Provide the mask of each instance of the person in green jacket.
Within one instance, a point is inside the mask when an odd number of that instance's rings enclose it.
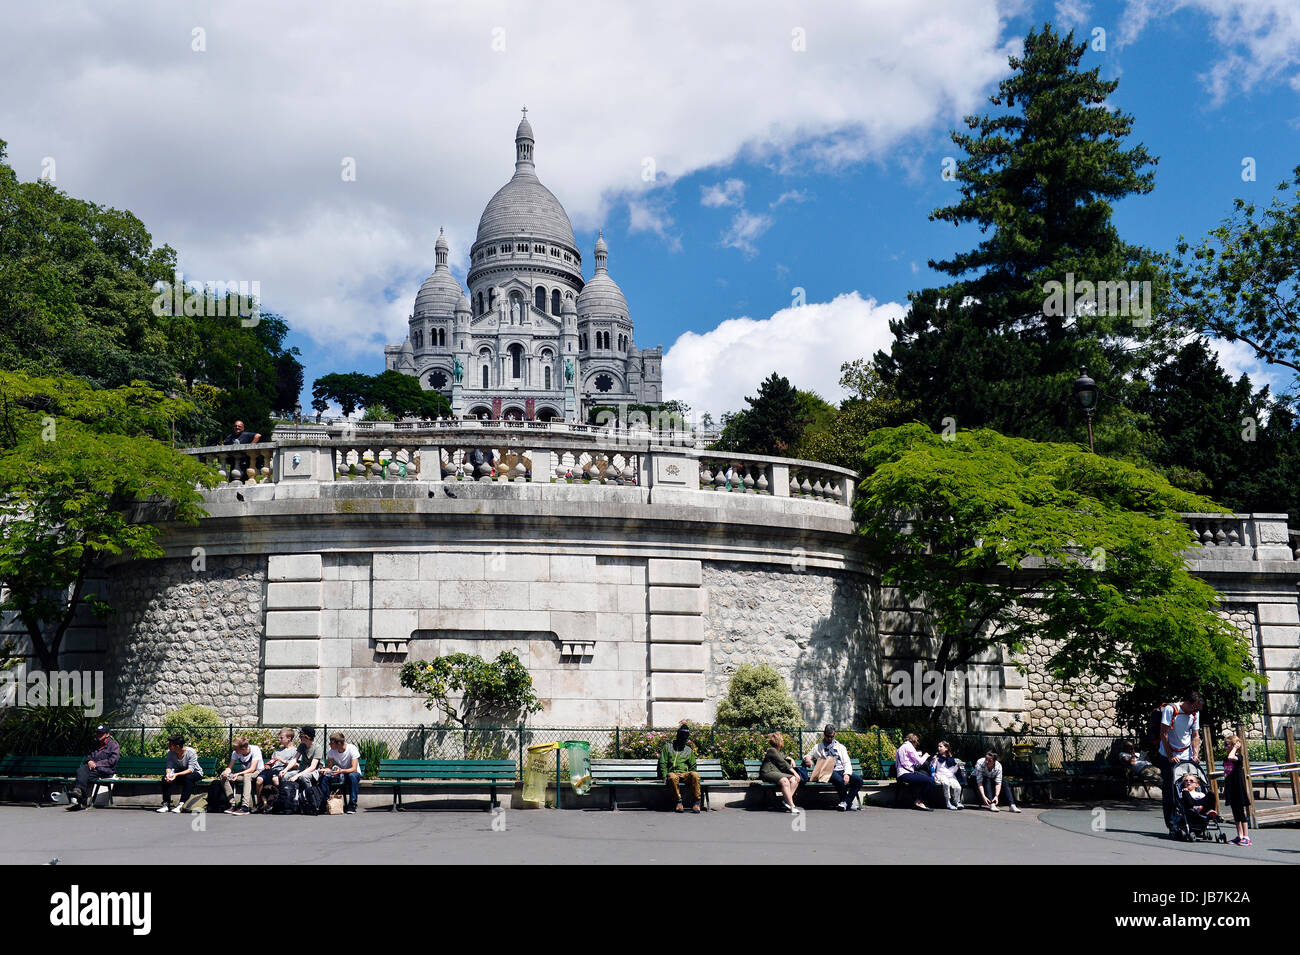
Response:
[[[675,802],[675,812],[680,813],[684,811],[679,785],[684,781],[689,785],[692,796],[692,812],[699,814],[701,810],[701,783],[697,768],[695,752],[689,744],[690,728],[683,722],[680,726],[673,741],[666,743],[659,757],[659,773],[666,781],[670,792]]]

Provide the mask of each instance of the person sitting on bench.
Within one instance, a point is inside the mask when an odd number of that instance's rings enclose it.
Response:
[[[168,754],[166,758],[165,771],[161,781],[162,805],[156,812],[163,813],[170,811],[181,812],[193,794],[194,788],[202,779],[203,773],[195,749],[187,746],[185,736],[177,732],[169,738]],[[181,803],[173,808],[171,796],[172,788],[179,781],[181,789]]]
[[[346,791],[344,814],[355,814],[357,810],[360,778],[359,751],[355,744],[347,743],[343,733],[335,732],[330,735],[330,745],[326,754],[327,770],[321,777],[321,783],[327,803],[331,781],[338,781]]]
[[[938,785],[929,773],[922,771],[931,759],[927,754],[923,754],[918,751],[919,737],[913,733],[908,735],[896,753],[896,775],[898,785],[905,787],[913,798],[915,808],[926,811],[932,811],[924,802],[925,796]]]
[[[775,732],[766,737],[769,745],[760,767],[759,777],[763,782],[775,784],[785,800],[783,806],[785,812],[796,813],[802,811],[794,802],[794,794],[804,777],[783,752],[784,739],[781,733]]]
[[[824,728],[824,736],[804,757],[804,765],[811,767],[818,760],[825,758],[834,758],[835,762],[829,781],[836,790],[839,798],[837,809],[841,811],[854,811],[862,809],[857,798],[863,783],[862,776],[852,773],[849,753],[844,745],[835,740],[836,728],[828,723]]]
[[[92,780],[113,777],[120,754],[120,745],[112,738],[107,726],[100,724],[95,730],[98,745],[76,771],[75,782],[70,794],[70,802],[66,809],[73,811],[86,808],[89,804],[93,787]]]
[[[690,728],[684,721],[679,727],[674,740],[665,744],[659,758],[659,774],[666,782],[675,804],[675,812],[680,813],[684,811],[680,788],[681,782],[686,782],[690,787],[692,799],[692,812],[700,814],[702,797],[700,776],[698,772],[695,752],[689,744]]]
[[[294,743],[294,731],[286,726],[279,731],[279,748],[273,751],[270,759],[266,761],[264,768],[255,781],[256,807],[254,812],[269,812],[273,797],[272,790],[277,794],[287,774],[296,768],[298,751]]]

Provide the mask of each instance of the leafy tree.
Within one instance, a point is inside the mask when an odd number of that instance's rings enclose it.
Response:
[[[190,288],[176,289],[176,253],[166,245],[155,247],[146,226],[131,213],[73,198],[46,182],[21,183],[4,158],[6,145],[0,140],[0,368],[40,375],[73,375],[105,389],[140,381],[168,395],[192,399],[193,409],[169,422],[180,440],[208,443],[228,431],[233,418],[242,418],[251,429],[269,434],[271,411],[295,408],[303,381],[297,349],[283,347],[287,326],[280,317],[262,312],[254,322],[240,315],[239,303],[229,294],[196,296]],[[245,314],[257,303],[245,302]]]
[[[438,392],[424,391],[416,378],[389,369],[378,375],[372,376],[361,373],[332,373],[316,379],[313,386],[313,407],[323,412],[331,401],[339,404],[345,416],[350,416],[360,407],[369,409],[376,405],[389,416],[434,417],[451,414],[450,403]]]
[[[898,398],[893,388],[884,382],[873,365],[862,359],[841,364],[840,386],[849,393],[831,420],[822,424],[814,424],[805,429],[794,456],[855,469],[859,466],[864,448],[866,435],[879,428],[901,424],[912,416],[912,406]]]
[[[718,704],[715,720],[716,725],[739,728],[776,729],[801,729],[804,724],[804,717],[797,703],[793,698],[780,674],[767,663],[755,664],[739,664],[729,684],[727,694]]]
[[[1174,299],[1170,312],[1181,325],[1230,341],[1242,341],[1253,349],[1258,359],[1300,372],[1300,166],[1296,167],[1292,182],[1278,185],[1279,194],[1265,212],[1240,199],[1235,201],[1233,214],[1194,248],[1181,237],[1174,262]],[[1287,202],[1280,195],[1295,188]]]
[[[881,568],[883,584],[898,587],[910,600],[926,599],[936,640],[935,668],[942,672],[963,666],[988,647],[1001,646],[1013,657],[1023,654],[1031,639],[1044,639],[1054,648],[1047,665],[1055,678],[1068,682],[1087,674],[1106,680],[1126,677],[1133,697],[1171,692],[1169,672],[1178,672],[1181,684],[1226,694],[1240,691],[1249,674],[1249,647],[1240,631],[1215,611],[1219,597],[1210,585],[1190,575],[1185,555],[1195,541],[1179,511],[1210,512],[1221,510],[1213,502],[1175,488],[1156,473],[1069,445],[1038,443],[985,431],[957,432],[949,441],[919,423],[869,434],[856,513],[869,557]]]
[[[783,456],[788,454],[797,444],[810,417],[808,400],[785,378],[774,372],[760,384],[757,395],[745,398],[748,408],[732,415],[724,416],[723,432],[715,447],[722,451]]]
[[[39,378],[16,372],[0,372],[0,549],[0,579],[9,587],[0,609],[16,612],[42,668],[55,669],[62,642],[82,598],[86,576],[103,556],[154,558],[164,553],[156,541],[159,529],[144,520],[156,517],[195,523],[203,514],[198,486],[216,483],[211,470],[162,441],[171,421],[192,411],[192,406],[141,384],[100,390],[77,378]],[[84,601],[99,615],[110,609],[102,599],[87,595]]]
[[[485,717],[511,718],[541,710],[541,705],[533,689],[533,679],[516,655],[510,651],[502,651],[491,664],[475,654],[457,653],[435,658],[431,661],[409,661],[401,668],[400,681],[402,686],[426,695],[425,707],[438,712],[464,728]]]
[[[369,376],[359,373],[331,373],[316,379],[313,384],[313,396],[312,407],[321,412],[326,410],[330,401],[339,404],[344,415],[350,417],[358,407],[364,404],[364,394]]]
[[[971,133],[953,132],[952,139],[964,152],[954,171],[961,199],[931,213],[930,220],[977,225],[984,237],[975,248],[929,266],[953,278],[951,285],[911,293],[908,314],[890,325],[895,338],[890,354],[878,353],[874,359],[883,379],[934,428],[949,416],[962,428],[984,427],[1041,440],[1077,439],[1081,418],[1071,399],[1071,382],[1085,365],[1102,385],[1106,399],[1096,411],[1099,448],[1110,448],[1112,424],[1120,429],[1118,445],[1135,447],[1132,418],[1111,417],[1130,400],[1130,372],[1149,364],[1165,336],[1122,312],[1118,301],[1062,303],[1051,296],[1051,283],[1152,281],[1151,313],[1159,312],[1164,287],[1152,255],[1122,241],[1111,221],[1113,201],[1152,190],[1154,160],[1142,145],[1124,148],[1133,126],[1132,116],[1104,104],[1119,85],[1079,66],[1087,46],[1046,26],[1025,36],[1023,55],[1009,59],[1013,71],[990,99],[997,112],[965,118]]]

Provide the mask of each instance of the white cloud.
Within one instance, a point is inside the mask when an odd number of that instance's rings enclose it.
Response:
[[[523,103],[536,130],[538,171],[581,229],[595,229],[613,205],[631,202],[635,226],[675,239],[659,196],[680,177],[744,157],[840,165],[890,150],[914,134],[949,124],[980,106],[990,86],[1007,72],[1006,10],[999,0],[869,0],[794,9],[779,0],[754,0],[739,17],[731,6],[667,0],[648,12],[644,5],[563,3],[369,4],[324,0],[311,8],[240,0],[197,7],[156,0],[124,5],[72,0],[9,11],[0,35],[0,129],[20,178],[35,179],[45,156],[57,160],[58,185],[75,195],[136,212],[161,241],[183,251],[187,274],[261,278],[266,308],[283,312],[293,327],[347,357],[398,339],[420,280],[431,268],[438,225],[446,226],[461,275],[482,207],[512,172],[512,134]],[[343,182],[339,166],[346,156],[356,161],[357,181]],[[806,30],[807,50],[792,50],[791,30]],[[203,29],[204,52],[193,50],[195,29]]]
[[[809,197],[805,190],[789,190],[781,194],[774,202],[770,204],[770,208],[774,209],[787,202],[796,203],[801,203],[807,201]]]
[[[747,257],[752,258],[759,251],[753,242],[773,225],[773,217],[763,214],[754,214],[743,209],[736,213],[729,228],[721,237],[721,244],[725,247],[738,249]]]
[[[708,333],[683,333],[666,353],[663,364],[666,397],[686,400],[697,416],[707,410],[717,417],[726,412],[744,409],[744,396],[755,394],[759,383],[774,371],[788,378],[797,388],[811,390],[835,404],[845,396],[838,383],[842,362],[871,357],[878,350],[887,350],[892,341],[888,320],[902,318],[907,306],[896,302],[879,303],[855,291],[837,296],[832,301],[782,309],[766,319],[743,317],[725,320]]]
[[[1063,32],[1077,29],[1085,24],[1091,15],[1091,4],[1085,0],[1058,0],[1055,6],[1055,25]]]
[[[713,208],[724,206],[741,205],[746,185],[743,181],[737,178],[729,178],[724,182],[701,188],[701,204],[706,207]]]
[[[628,205],[629,221],[629,233],[648,232],[658,235],[668,246],[671,251],[677,252],[682,250],[681,238],[673,232],[674,219],[668,214],[662,197],[656,197],[629,201]],[[472,238],[467,241],[472,244]]]
[[[1300,89],[1300,4],[1292,0],[1128,0],[1121,29],[1120,47],[1134,42],[1142,31],[1154,20],[1187,10],[1197,11],[1209,19],[1212,36],[1225,52],[1201,77],[1217,106],[1235,92],[1248,92],[1258,85],[1284,76],[1294,89]]]

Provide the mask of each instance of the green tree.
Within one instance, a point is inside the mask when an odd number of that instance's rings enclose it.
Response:
[[[718,704],[715,721],[718,726],[738,728],[775,729],[803,729],[804,717],[781,675],[767,663],[755,664],[740,664],[729,683],[727,694]]]
[[[362,395],[364,405],[368,408],[373,405],[381,405],[393,415],[404,417],[434,417],[451,414],[450,403],[443,395],[435,391],[425,391],[421,387],[417,378],[391,370],[370,378]]]
[[[715,446],[718,450],[733,452],[785,456],[797,445],[810,416],[809,401],[784,377],[774,372],[759,385],[758,395],[745,397],[748,408],[730,415],[724,415],[723,433]]]
[[[1181,237],[1173,263],[1174,293],[1170,313],[1179,325],[1231,341],[1241,341],[1251,347],[1259,359],[1300,373],[1300,166],[1295,167],[1292,182],[1278,185],[1279,194],[1266,211],[1258,211],[1255,205],[1239,199],[1234,202],[1234,213],[1194,247]]]
[[[164,553],[156,541],[159,529],[147,520],[164,518],[194,523],[204,514],[198,487],[216,483],[211,470],[161,441],[173,420],[194,410],[188,402],[169,398],[142,384],[100,390],[77,378],[39,378],[16,372],[0,372],[0,549],[0,578],[8,588],[0,609],[16,612],[42,668],[55,669],[64,636],[81,602],[86,576],[104,557],[156,558]],[[85,602],[99,615],[111,609],[101,598],[86,595]]]
[[[542,707],[533,689],[533,679],[516,655],[510,651],[503,651],[490,663],[476,655],[457,653],[426,660],[409,661],[400,669],[401,686],[426,695],[425,706],[465,728],[484,718],[515,720],[521,714],[535,713]]]
[[[1225,694],[1241,690],[1249,672],[1249,646],[1242,634],[1216,611],[1219,597],[1210,585],[1192,576],[1185,560],[1195,538],[1178,513],[1221,511],[1213,502],[1174,487],[1158,474],[1069,445],[1038,443],[986,431],[958,432],[948,440],[919,424],[875,431],[868,438],[855,514],[870,558],[881,568],[883,584],[898,587],[911,600],[926,600],[936,640],[934,667],[942,672],[965,665],[984,650],[999,645],[1015,658],[1023,654],[1032,639],[1044,639],[1053,649],[1047,664],[1054,677],[1067,683],[1086,674],[1105,680],[1127,679],[1131,695],[1170,693],[1169,670],[1180,672],[1180,683]]]
[[[1126,449],[1139,445],[1131,431],[1142,422],[1116,412],[1128,403],[1130,372],[1148,365],[1166,338],[1149,316],[1123,315],[1118,298],[1062,301],[1067,282],[1152,282],[1151,313],[1159,312],[1165,286],[1151,253],[1123,242],[1112,223],[1112,202],[1152,190],[1155,161],[1141,144],[1125,149],[1134,118],[1105,104],[1118,85],[1079,65],[1088,46],[1045,26],[1026,35],[1023,55],[1009,59],[1013,71],[990,99],[997,111],[965,118],[970,133],[953,132],[952,140],[965,153],[954,169],[961,199],[930,214],[931,221],[977,225],[984,237],[975,248],[929,265],[953,279],[951,284],[910,294],[908,314],[890,325],[895,338],[890,354],[877,353],[875,361],[883,379],[934,428],[950,417],[962,428],[984,427],[1041,440],[1076,440],[1082,422],[1071,398],[1071,382],[1085,365],[1102,385],[1105,400],[1096,411],[1099,448],[1110,448],[1112,426],[1121,432],[1113,441]]]
[[[841,364],[840,386],[849,394],[828,422],[807,426],[796,450],[795,457],[856,469],[860,464],[867,434],[879,428],[898,425],[912,417],[913,406],[899,399],[893,388],[884,382],[873,365],[865,360],[859,359]]]

